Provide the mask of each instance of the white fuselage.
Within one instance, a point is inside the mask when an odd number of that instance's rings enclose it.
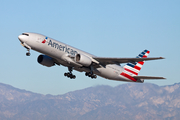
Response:
[[[75,62],[72,58],[78,53],[78,54],[82,54],[87,56],[90,58],[95,57],[94,55],[90,54],[73,47],[61,42],[55,40],[46,36],[40,34],[32,33],[28,33],[27,32],[28,36],[22,35],[19,36],[19,40],[23,43],[25,43],[26,47],[30,47],[29,48],[41,53],[42,53],[56,60],[56,63],[60,64],[67,67],[73,67],[73,69],[74,69],[81,72],[89,72],[90,70],[89,68],[80,66],[79,64]],[[105,78],[115,80],[121,81],[125,81],[134,82],[120,75],[124,69],[120,66],[116,64],[106,64],[108,65],[98,67],[93,69],[93,73]]]

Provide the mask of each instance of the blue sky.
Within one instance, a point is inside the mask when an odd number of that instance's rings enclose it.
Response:
[[[31,57],[25,56],[26,50],[21,46],[17,37],[23,32],[33,32],[43,34],[95,55],[102,57],[135,57],[142,51],[146,49],[150,50],[149,57],[157,57],[161,56],[166,58],[165,60],[147,61],[138,75],[161,76],[166,77],[166,80],[149,80],[144,82],[154,83],[161,86],[164,85],[169,85],[180,82],[179,78],[180,68],[180,17],[180,0],[175,0],[171,1],[167,0],[153,0],[149,1],[139,0],[134,1],[106,0],[63,0],[53,0],[55,1],[41,0],[37,1],[33,0],[29,1],[19,0],[8,0],[0,2],[0,13],[1,17],[0,24],[0,34],[1,38],[0,51],[1,58],[0,67],[0,82],[11,85],[18,88],[38,93],[55,95],[98,85],[106,85],[115,86],[126,83],[122,82],[107,80],[99,77],[95,80],[92,80],[81,73],[74,71],[77,77],[74,81],[64,77],[64,72],[67,72],[67,68],[62,66],[57,66],[49,68],[43,66],[37,63],[37,58],[40,53],[31,50]]]

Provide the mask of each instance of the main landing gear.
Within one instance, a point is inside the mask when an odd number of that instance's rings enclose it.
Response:
[[[95,69],[91,66],[90,67],[90,72],[86,72],[85,75],[92,78],[93,80],[93,78],[96,79],[97,77],[97,75],[93,74],[93,70]]]
[[[91,72],[86,72],[85,75],[92,78],[93,80],[93,78],[96,79],[98,77]]]
[[[68,67],[69,72],[68,73],[64,73],[64,76],[66,76],[71,79],[75,79],[76,77],[76,76],[72,74],[73,68],[72,67]]]
[[[65,73],[64,72],[64,76],[66,76],[71,79],[75,79],[76,77],[76,76],[72,74],[73,68],[74,67],[68,67],[69,72]],[[98,76],[92,73],[94,72],[86,72],[85,75],[92,78],[92,79],[96,79],[97,77]],[[91,69],[91,71],[92,71],[92,70]]]

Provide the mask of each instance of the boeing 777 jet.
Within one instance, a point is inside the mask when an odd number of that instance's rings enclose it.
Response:
[[[22,34],[18,36],[22,46],[26,48],[28,52],[25,54],[30,57],[30,51],[31,49],[36,51],[42,53],[42,54],[38,56],[37,60],[39,64],[49,67],[56,65],[62,65],[68,67],[68,72],[63,74],[69,78],[74,79],[77,77],[71,72],[74,70],[76,70],[80,72],[85,72],[85,75],[92,78],[97,78],[97,75],[107,79],[120,81],[135,82],[139,82],[143,83],[145,78],[146,79],[166,79],[162,77],[142,76],[138,76],[138,74],[142,67],[145,61],[152,60],[163,59],[165,59],[161,57],[157,57],[147,58],[147,57],[150,52],[149,50],[143,50],[137,57],[133,58],[118,58],[98,57],[93,55],[73,47],[64,43],[60,42],[48,37],[41,34],[33,33],[22,33]],[[127,63],[124,67],[119,65],[123,63]]]

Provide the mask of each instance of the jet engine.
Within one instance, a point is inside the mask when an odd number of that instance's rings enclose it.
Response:
[[[75,58],[76,62],[82,65],[87,67],[91,65],[92,61],[90,58],[82,54],[77,54]]]
[[[45,66],[50,67],[55,65],[55,63],[52,58],[46,55],[39,55],[37,59],[38,63]]]

